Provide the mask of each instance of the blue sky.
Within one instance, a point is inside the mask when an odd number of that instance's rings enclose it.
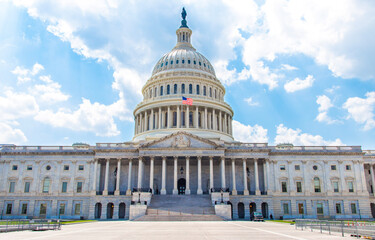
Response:
[[[141,88],[150,76],[153,66],[163,54],[171,50],[176,42],[175,31],[180,25],[180,13],[183,6],[187,9],[188,26],[193,30],[192,41],[194,47],[208,58],[214,66],[218,77],[226,88],[226,100],[234,110],[234,135],[237,140],[246,142],[291,143],[298,145],[361,145],[365,149],[375,149],[375,118],[374,114],[375,96],[375,2],[370,0],[310,1],[293,0],[245,1],[188,0],[182,1],[136,1],[98,0],[94,1],[0,0],[0,143],[12,143],[20,145],[70,145],[76,142],[94,144],[98,142],[120,142],[132,140],[134,130],[133,109],[142,99]]]

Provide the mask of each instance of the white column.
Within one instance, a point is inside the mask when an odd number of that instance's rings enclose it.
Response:
[[[208,120],[207,111],[207,107],[205,107],[204,116],[204,129],[208,129]]]
[[[227,123],[227,115],[228,114],[224,113],[224,124],[223,131],[226,133],[228,133],[227,128],[228,130]]]
[[[255,179],[255,194],[257,195],[261,195],[261,193],[259,189],[259,178],[258,167],[258,163],[257,159],[254,159],[254,163]]]
[[[310,184],[307,176],[307,172],[306,165],[307,161],[305,160],[303,160],[302,163],[303,179],[304,183],[304,187],[303,191],[307,196],[310,195]],[[275,166],[274,170],[276,173],[277,168]],[[276,180],[275,179],[275,184],[276,184]],[[276,163],[273,165],[277,165]],[[275,186],[276,189],[276,185]],[[276,179],[276,176],[275,177]]]
[[[138,116],[135,116],[135,120],[134,118],[135,122],[135,124],[134,135],[135,135],[139,132],[137,131],[138,127]]]
[[[191,191],[190,190],[190,168],[189,159],[190,161],[189,157],[186,157],[186,186],[185,193],[186,195],[190,195]]]
[[[126,195],[131,195],[131,186],[132,182],[131,184],[132,172],[132,159],[129,159],[129,163],[128,176],[128,185]]]
[[[145,128],[144,126],[144,131],[147,131],[149,128],[148,122],[147,109],[145,112],[144,124]]]
[[[116,184],[115,196],[116,195],[120,195],[120,181],[121,165],[121,159],[118,159],[117,166]]]
[[[142,157],[139,157],[138,172],[138,183],[137,188],[142,188],[143,173],[142,169],[143,165],[143,161]]]
[[[218,125],[219,127],[219,131],[222,132],[222,115],[220,110],[219,112],[219,121]]]
[[[324,186],[323,191],[328,192],[326,193],[331,194],[332,192],[332,190],[330,182],[330,167],[328,164],[327,166],[328,162],[329,161],[325,160],[324,159],[323,164],[324,181],[323,186]]]
[[[236,184],[236,179],[235,164],[235,159],[233,158],[231,159],[232,169],[232,183],[233,181],[232,186],[232,195],[237,195]]]
[[[106,159],[106,163],[105,176],[104,188],[103,195],[108,195],[108,184],[109,168],[109,159]]]
[[[189,125],[189,105],[186,105],[185,120],[185,127],[187,128],[191,127]]]
[[[154,186],[154,157],[151,157],[150,160],[150,186],[149,184],[151,191],[152,189],[152,193],[154,193],[153,184]]]
[[[158,129],[161,129],[162,127],[162,114],[161,107],[159,107],[158,115],[159,115],[158,121],[158,125],[159,125]]]
[[[221,188],[225,189],[226,188],[225,175],[225,157],[221,157]]]
[[[180,107],[181,106],[177,105],[177,126],[175,127],[180,128],[181,126],[181,118]]]
[[[167,115],[167,128],[170,128],[171,123],[170,125],[171,121],[171,115],[170,106],[168,106],[168,108],[167,112],[168,110]]]
[[[194,123],[196,129],[197,128],[199,127],[198,121],[200,120],[198,120],[199,118],[199,113],[198,106],[196,106],[195,121],[195,125]]]
[[[375,196],[375,186],[374,171],[373,166],[372,164],[368,165],[370,166],[370,170],[371,180],[373,192],[373,196]]]
[[[244,157],[243,162],[243,179],[244,183],[243,181],[244,189],[244,195],[249,195],[249,191],[247,185],[247,177],[246,164],[246,160]]]
[[[230,130],[229,134],[232,135],[232,128],[233,130],[232,125],[232,118],[230,115],[229,120],[230,120],[229,125]]]
[[[217,125],[216,118],[215,109],[212,109],[212,126],[213,130],[217,130]]]
[[[162,160],[162,182],[161,195],[166,195],[166,157],[163,157]]]
[[[289,184],[288,188],[288,192],[291,194],[289,195],[295,195],[296,189],[294,185],[293,177],[292,173],[293,171],[292,166],[293,168],[292,162],[293,161],[289,160],[287,162],[288,166],[287,164],[288,172],[287,170],[288,175],[288,179],[289,181],[288,186]]]
[[[144,130],[143,126],[144,126],[143,116],[141,112],[139,115],[140,117],[140,132],[142,133]]]
[[[343,161],[338,161],[339,172],[340,178],[341,187],[340,192],[343,193],[344,193],[344,192],[346,189],[345,184],[345,180],[343,170],[344,164],[343,166]]]
[[[213,169],[213,157],[209,157],[210,171],[210,193],[212,188],[213,190],[214,186],[214,182]]]
[[[92,189],[93,195],[96,195],[97,186],[96,182],[97,184],[97,173],[98,159],[94,159],[94,170],[93,183],[93,187]]]
[[[178,158],[176,155],[174,158],[174,182],[173,195],[177,195],[178,194],[177,183],[177,162]]]
[[[266,160],[264,160],[263,163],[263,173],[264,181],[263,179],[264,183],[264,190],[267,194],[268,182],[268,176],[266,168]]]
[[[269,159],[264,160],[267,162],[265,162],[266,164],[266,177],[267,181],[266,188],[267,194],[268,196],[271,192],[272,194],[272,188],[270,187],[271,183],[271,179],[270,178],[271,176],[269,163]]]
[[[363,192],[367,194],[368,193],[367,186],[366,178],[365,177],[364,162],[359,162],[360,176],[362,184],[362,188]]]
[[[201,175],[201,156],[199,156],[197,157],[198,163],[197,161],[198,167],[198,185],[197,194],[199,195],[203,194],[202,188]]]
[[[151,109],[150,124],[150,130],[153,130],[154,128],[154,111],[155,110]]]

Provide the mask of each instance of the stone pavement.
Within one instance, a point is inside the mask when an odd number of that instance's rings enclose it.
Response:
[[[121,221],[100,221],[102,222],[85,223],[62,226],[62,230],[58,231],[54,231],[34,232],[30,231],[6,233],[0,233],[0,240],[6,239],[17,240],[21,239],[36,240],[42,239],[65,240],[70,240],[125,239],[154,239],[167,240],[171,239],[186,240],[190,239],[194,240],[207,239],[223,240],[234,239],[265,239],[270,240],[275,239],[279,240],[290,239],[304,240],[305,239],[354,239],[350,237],[343,238],[338,235],[321,234],[317,232],[295,230],[294,226],[284,223],[260,222],[237,221],[223,222],[143,222]]]

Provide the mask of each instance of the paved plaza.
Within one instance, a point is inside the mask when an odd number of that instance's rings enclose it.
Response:
[[[58,231],[51,231],[35,232],[29,231],[5,233],[0,234],[0,239],[9,239],[13,240],[26,239],[31,240],[35,239],[72,240],[77,239],[81,240],[114,239],[160,239],[164,240],[175,239],[182,240],[187,239],[191,239],[195,240],[204,239],[226,240],[231,239],[265,239],[269,240],[274,239],[280,240],[285,239],[296,239],[300,240],[307,239],[353,239],[350,237],[343,238],[338,235],[321,234],[317,232],[295,230],[293,226],[285,223],[255,222],[247,222],[243,221],[231,222],[142,222],[120,221],[103,221],[101,222],[85,223],[62,226],[62,230]]]

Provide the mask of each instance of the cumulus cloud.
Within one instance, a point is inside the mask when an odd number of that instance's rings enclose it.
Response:
[[[242,142],[257,143],[264,143],[268,142],[268,138],[267,134],[268,130],[256,124],[255,126],[245,125],[235,120],[234,119],[232,123],[233,125],[233,135],[236,141],[237,140]]]
[[[252,97],[248,97],[250,98],[245,98],[244,100],[248,105],[253,106],[259,106],[259,102],[254,101]]]
[[[329,117],[328,114],[329,109],[333,107],[334,106],[331,102],[330,98],[325,95],[320,95],[322,96],[317,96],[317,98],[316,102],[319,106],[318,110],[319,112],[318,116],[316,118],[317,121],[321,122],[325,122],[329,124],[335,123],[339,121],[335,120],[334,120]]]
[[[277,126],[277,130],[276,132],[277,134],[275,138],[275,144],[288,143],[292,143],[293,145],[300,146],[339,146],[344,145],[339,138],[338,138],[333,141],[324,140],[322,136],[318,135],[313,135],[305,133],[304,133],[299,129],[293,129],[285,127],[283,124],[281,124]]]
[[[3,97],[0,94],[0,121],[13,121],[18,119],[35,115],[39,110],[39,106],[36,100],[32,95],[25,93],[14,92],[13,90],[6,90]]]
[[[304,79],[295,78],[294,80],[288,82],[284,85],[284,89],[288,92],[290,93],[312,87],[313,83],[315,80],[313,76],[311,75],[309,75]]]
[[[347,110],[348,112],[348,118],[352,119],[356,122],[360,124],[363,124],[363,130],[369,130],[374,128],[375,126],[374,112],[375,100],[375,92],[367,92],[365,96],[367,97],[365,98],[356,97],[348,98],[346,101],[343,105],[343,108]]]
[[[281,69],[284,70],[291,71],[299,69],[298,68],[294,66],[292,66],[288,64],[281,64]]]
[[[3,122],[0,122],[0,143],[7,144],[21,144],[27,142],[27,139],[23,132],[19,129],[15,129],[10,126],[10,125]]]
[[[44,68],[41,64],[37,63],[35,63],[31,69],[24,68],[20,66],[18,66],[11,72],[17,76],[17,79],[19,84],[27,82],[31,80],[31,77],[37,75],[40,71],[44,70]]]

